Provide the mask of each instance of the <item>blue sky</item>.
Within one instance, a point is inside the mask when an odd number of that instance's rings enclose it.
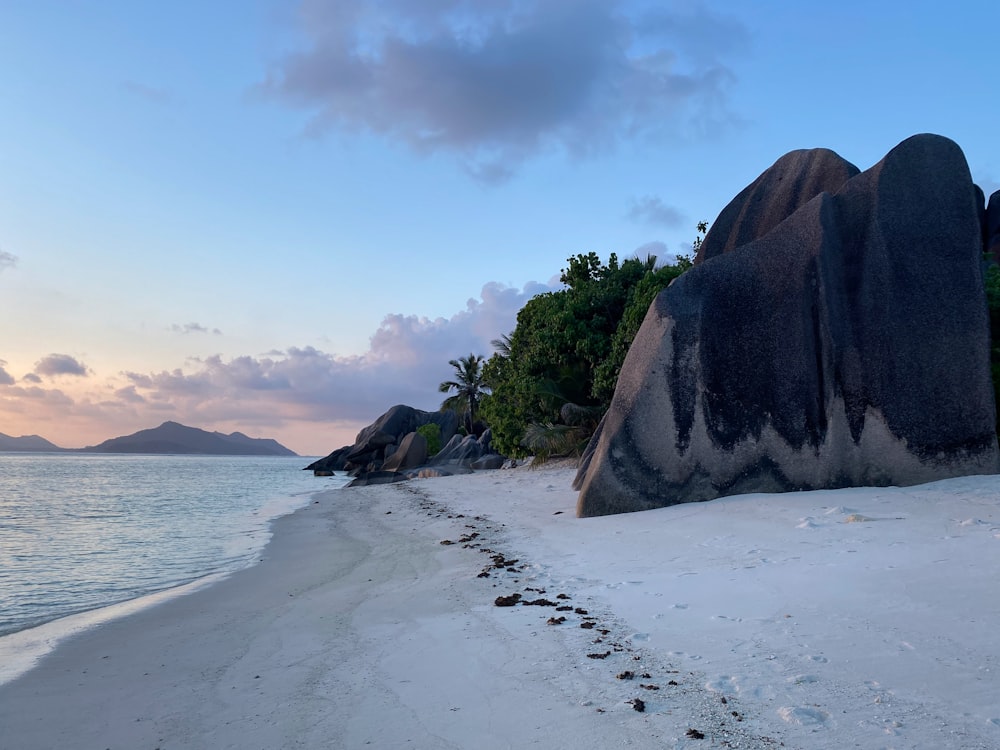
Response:
[[[626,0],[402,0],[173,2],[5,0],[0,15],[0,433],[40,435],[71,448],[174,420],[195,426],[276,438],[303,454],[321,454],[352,441],[355,432],[396,402],[435,409],[451,357],[492,351],[488,341],[512,329],[516,312],[532,294],[552,288],[567,257],[580,252],[673,256],[687,251],[698,220],[712,220],[735,194],[784,153],[795,148],[830,147],[864,170],[914,132],[940,132],[962,145],[975,180],[988,194],[1000,188],[996,127],[994,30],[1000,25],[1000,5],[992,2],[641,2]]]

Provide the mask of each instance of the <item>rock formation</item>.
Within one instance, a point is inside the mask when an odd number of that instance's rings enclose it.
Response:
[[[1000,264],[1000,189],[991,195],[984,216],[984,228],[985,248],[988,253],[992,254],[993,259]]]
[[[997,472],[998,455],[989,364],[989,331],[982,276],[982,228],[969,169],[959,147],[941,136],[919,135],[904,141],[875,166],[860,174],[832,152],[796,152],[780,161],[726,207],[705,243],[720,229],[697,265],[656,297],[623,365],[612,404],[591,441],[576,480],[579,516],[635,511],[734,494],[867,485],[913,484],[951,476]],[[778,185],[775,200],[753,187]]]
[[[765,235],[813,197],[823,192],[835,193],[850,179],[859,173],[859,169],[829,149],[794,150],[783,156],[741,192],[725,207],[711,227],[699,249],[696,264],[720,255]]]
[[[386,455],[393,453],[392,448],[399,445],[406,436],[426,424],[436,423],[440,428],[442,441],[450,440],[458,429],[458,418],[454,411],[434,412],[422,411],[406,405],[396,405],[380,416],[376,421],[359,432],[353,445],[341,448],[307,466],[306,470],[321,471],[345,471],[354,468],[365,468],[376,462],[380,466]]]
[[[462,463],[471,465],[475,461],[492,453],[491,447],[491,431],[487,428],[479,438],[474,435],[455,435],[430,462],[431,465],[438,466],[449,464]]]
[[[491,447],[491,433],[487,429],[480,438],[457,435],[458,417],[452,409],[441,412],[427,412],[398,404],[359,432],[354,445],[342,447],[305,468],[319,475],[329,475],[336,471],[345,471],[356,478],[349,486],[361,486],[402,481],[418,476],[444,476],[498,467],[503,464],[503,457],[497,456]],[[439,426],[445,447],[434,456],[429,458],[427,440],[416,431],[418,427],[433,423]]]
[[[417,432],[410,432],[401,441],[398,448],[385,461],[382,466],[382,471],[401,471],[416,468],[424,464],[428,457],[428,446],[426,438]]]

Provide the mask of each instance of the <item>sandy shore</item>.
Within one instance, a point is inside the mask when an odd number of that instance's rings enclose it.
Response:
[[[920,488],[751,496],[583,522],[573,517],[572,469],[497,472],[323,493],[315,503],[279,521],[261,563],[213,586],[87,631],[63,643],[34,669],[0,689],[0,748],[436,748],[611,747],[994,748],[1000,746],[1000,672],[995,626],[1000,610],[993,592],[1000,568],[1000,521],[997,477],[954,480]],[[518,607],[495,607],[497,596],[520,595]]]

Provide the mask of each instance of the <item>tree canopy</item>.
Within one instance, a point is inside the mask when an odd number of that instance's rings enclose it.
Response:
[[[471,353],[466,357],[460,357],[456,360],[448,361],[454,370],[453,379],[440,383],[439,390],[442,394],[454,391],[442,404],[442,409],[454,409],[459,416],[463,418],[469,434],[474,433],[478,406],[481,398],[486,392],[482,368],[484,357]]]
[[[690,266],[690,261],[679,257],[677,264],[658,268],[654,257],[628,259],[621,263],[613,253],[605,264],[595,252],[570,257],[559,278],[567,288],[533,297],[519,313],[514,331],[494,342],[497,351],[484,366],[483,376],[493,393],[482,400],[482,414],[492,430],[494,446],[504,455],[521,456],[528,452],[524,442],[527,432],[532,442],[531,452],[537,452],[547,434],[565,448],[574,440],[585,440],[596,421],[608,407],[624,357],[655,294]],[[566,404],[577,408],[567,411]]]

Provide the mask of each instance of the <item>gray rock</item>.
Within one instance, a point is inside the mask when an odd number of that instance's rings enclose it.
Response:
[[[365,436],[364,440],[359,440],[346,458],[348,462],[357,464],[381,458],[385,455],[386,448],[397,442],[397,438],[394,434],[384,431],[375,431]]]
[[[502,468],[506,460],[503,456],[494,453],[481,457],[471,462],[471,468],[477,471],[490,470],[494,470]]]
[[[398,445],[406,435],[429,423],[437,424],[440,428],[442,441],[446,442],[456,434],[459,419],[453,410],[441,412],[426,412],[403,405],[397,405],[388,410],[373,423],[359,432],[353,445],[339,449],[305,468],[313,470],[331,470],[340,471],[381,464],[382,459],[393,452],[388,446]]]
[[[409,478],[406,474],[393,471],[374,471],[361,474],[350,482],[346,487],[355,487],[395,483],[408,480]]]
[[[985,213],[984,222],[985,251],[992,254],[993,259],[1000,263],[1000,189],[990,196]]]
[[[445,412],[429,412],[420,410],[404,405],[398,405],[391,408],[381,416],[372,424],[360,431],[355,442],[356,446],[365,445],[376,433],[383,432],[393,436],[393,442],[399,443],[405,435],[415,431],[419,427],[425,424],[433,423],[437,424],[441,430],[441,436],[442,442],[446,442],[456,433],[458,420],[453,410],[449,410]]]
[[[397,450],[385,460],[382,466],[382,471],[403,471],[415,468],[425,463],[427,459],[427,440],[420,433],[412,432],[404,437]]]
[[[907,485],[953,476],[997,472],[998,455],[989,364],[989,331],[981,271],[981,229],[968,167],[959,146],[941,136],[921,135],[905,140],[874,167],[849,179],[835,195],[822,191],[753,242],[699,264],[656,297],[623,365],[613,401],[583,457],[576,481],[580,516],[635,511],[735,494],[868,485]]]
[[[411,472],[416,478],[435,478],[460,475],[465,475],[473,473],[472,469],[463,463],[455,462],[432,467],[423,467]]]
[[[829,149],[794,150],[783,156],[741,192],[726,206],[712,225],[699,250],[695,263],[699,263],[737,248],[765,235],[797,210],[822,192],[834,193],[859,172],[858,168]]]
[[[492,442],[492,429],[486,428],[478,439],[482,453],[484,456],[493,452],[491,444]]]
[[[976,205],[982,233],[983,249],[985,253],[989,245],[988,240],[988,233],[986,213],[986,200],[984,192],[977,184],[973,185],[974,190]]]
[[[456,434],[429,463],[434,466],[450,462],[465,462],[470,463],[482,456],[483,450],[479,440],[473,435],[462,436]]]
[[[316,461],[305,467],[306,470],[321,471],[346,471],[346,456],[353,450],[353,446],[346,446],[332,452],[327,456]]]

